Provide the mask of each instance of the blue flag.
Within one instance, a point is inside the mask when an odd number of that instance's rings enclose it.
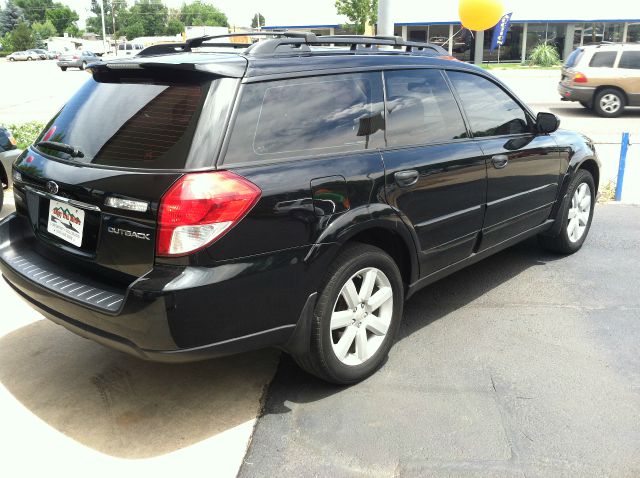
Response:
[[[506,41],[506,37],[509,29],[512,13],[506,13],[501,19],[494,28],[490,51],[492,51],[499,46],[503,46]]]

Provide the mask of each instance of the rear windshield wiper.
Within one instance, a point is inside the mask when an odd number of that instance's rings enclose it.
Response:
[[[78,149],[70,145],[63,143],[51,141],[40,141],[37,145],[38,147],[42,147],[63,152],[75,158],[84,158],[84,153]]]

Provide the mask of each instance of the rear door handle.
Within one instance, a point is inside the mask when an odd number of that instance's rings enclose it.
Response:
[[[507,166],[508,162],[508,156],[506,155],[496,155],[491,158],[491,159],[493,166],[497,169],[501,169]]]
[[[406,187],[410,186],[414,184],[418,181],[419,175],[418,171],[414,170],[406,170],[404,171],[396,172],[394,176],[396,184],[401,187]]]

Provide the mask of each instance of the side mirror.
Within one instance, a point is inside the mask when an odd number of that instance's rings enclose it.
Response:
[[[555,115],[551,113],[544,112],[540,112],[537,116],[536,121],[536,127],[538,132],[543,134],[547,134],[552,133],[558,129],[560,124],[560,119]]]

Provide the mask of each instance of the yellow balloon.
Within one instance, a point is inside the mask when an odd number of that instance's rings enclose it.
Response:
[[[504,7],[501,0],[459,0],[459,15],[462,25],[469,30],[482,31],[490,28],[496,25],[504,13]]]

